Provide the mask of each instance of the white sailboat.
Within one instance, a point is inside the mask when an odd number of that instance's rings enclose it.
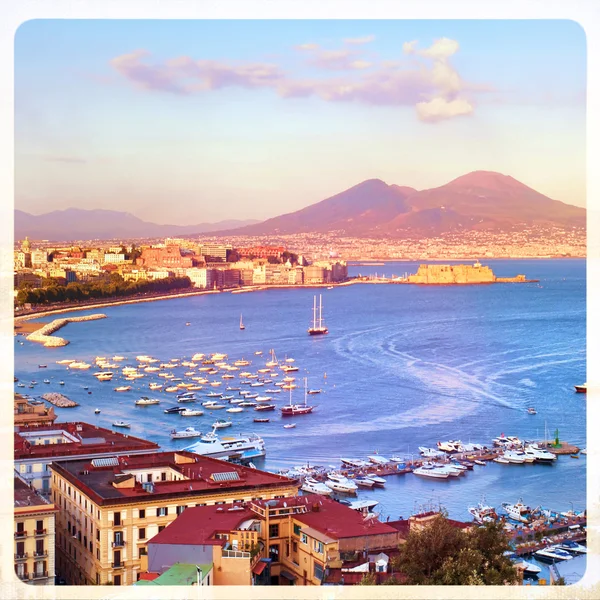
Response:
[[[242,315],[240,315],[240,324],[239,326],[240,330],[244,330],[245,329],[245,325],[243,324]]]
[[[323,296],[319,295],[319,317],[317,321],[316,295],[314,296],[313,315],[313,321],[312,325],[308,330],[309,335],[320,335],[328,333],[328,328],[323,324],[322,311],[322,297]]]

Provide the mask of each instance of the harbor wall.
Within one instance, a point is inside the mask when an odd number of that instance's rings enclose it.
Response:
[[[58,347],[67,345],[69,341],[60,337],[53,337],[50,335],[66,325],[70,322],[78,322],[95,320],[107,317],[103,314],[96,314],[79,317],[75,317],[56,319],[37,330],[27,336],[27,340],[41,343],[47,347]]]

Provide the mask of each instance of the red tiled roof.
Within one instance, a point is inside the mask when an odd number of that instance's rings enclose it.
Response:
[[[152,581],[156,579],[160,576],[160,574],[156,572],[147,572],[143,573],[140,573],[140,580]]]
[[[233,509],[214,505],[210,506],[188,508],[163,530],[152,538],[149,542],[153,544],[212,545],[224,545],[227,541],[223,539],[214,539],[215,533],[233,531],[246,520],[258,518],[256,514],[250,510],[245,508]]]
[[[14,508],[34,508],[38,509],[45,508],[49,510],[55,510],[53,506],[48,501],[41,497],[38,493],[17,476],[15,474],[14,481]]]
[[[398,520],[394,521],[388,521],[387,524],[400,532],[403,537],[405,537],[408,535],[410,528],[410,524],[409,520]]]

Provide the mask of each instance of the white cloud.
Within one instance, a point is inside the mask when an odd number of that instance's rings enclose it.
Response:
[[[462,98],[458,98],[449,101],[441,97],[437,97],[427,102],[420,102],[416,104],[416,109],[418,117],[422,121],[431,123],[459,116],[463,116],[471,114],[474,108],[470,102]]]
[[[367,61],[361,60],[357,60],[350,63],[349,66],[354,69],[364,69],[372,67],[372,63]]]
[[[315,43],[307,43],[296,46],[296,49],[306,51],[311,51],[315,50],[319,48],[319,44]]]
[[[431,58],[435,60],[443,60],[456,53],[459,48],[459,44],[457,41],[447,38],[441,38],[434,41],[434,42],[429,48],[418,51],[419,55]]]
[[[415,48],[418,42],[417,40],[415,40],[408,42],[404,42],[402,46],[403,52],[406,54],[412,54],[415,52]]]
[[[375,40],[375,36],[373,35],[369,35],[367,36],[356,38],[347,38],[343,40],[346,44],[362,45],[363,44],[369,43]]]

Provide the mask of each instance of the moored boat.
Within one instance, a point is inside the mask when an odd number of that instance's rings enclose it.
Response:
[[[171,433],[171,439],[182,439],[189,438],[198,437],[203,434],[192,427],[188,427],[183,430],[178,431],[174,430]]]
[[[130,428],[130,424],[126,422],[119,420],[120,421],[115,421],[112,425],[114,426],[112,427],[129,428]]]
[[[332,494],[333,490],[329,486],[310,477],[307,477],[301,487],[302,490],[307,492],[312,493],[328,496]]]
[[[546,562],[560,562],[573,559],[573,557],[570,553],[565,550],[561,549],[556,546],[550,546],[536,551],[533,554],[536,559]]]
[[[339,474],[335,473],[329,473],[325,482],[325,485],[332,489],[334,491],[344,493],[348,493],[355,494],[358,486],[351,480]]]
[[[328,333],[328,328],[324,325],[323,321],[322,312],[322,297],[323,296],[319,295],[319,317],[317,320],[316,294],[314,297],[313,316],[313,322],[311,326],[308,330],[309,335],[313,336],[316,335],[322,335]]]
[[[182,410],[181,409],[180,414],[181,416],[186,417],[201,416],[205,413],[202,410],[198,409],[192,409],[186,408]]]
[[[145,397],[143,397],[136,401],[135,400],[135,405],[140,406],[152,405],[159,404],[161,400],[157,399]]]
[[[587,391],[587,383],[585,383],[583,384],[574,386],[576,392],[579,393],[586,393]]]

